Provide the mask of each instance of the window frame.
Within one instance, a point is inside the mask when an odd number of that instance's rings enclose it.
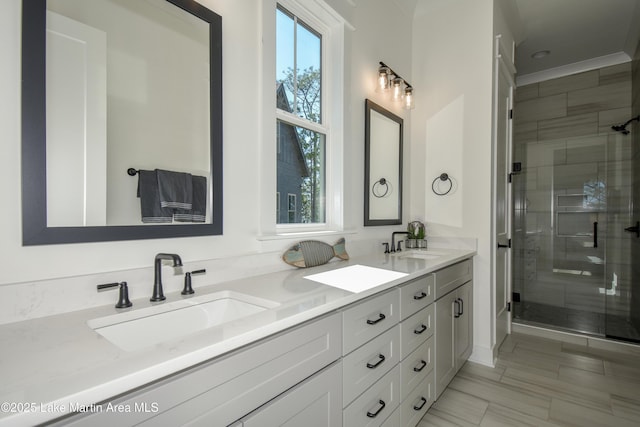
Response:
[[[343,231],[343,169],[344,53],[344,32],[346,21],[322,0],[303,1],[299,0],[275,0],[263,6],[265,39],[269,39],[265,45],[272,56],[265,54],[263,58],[264,71],[263,90],[265,96],[263,107],[272,102],[264,111],[265,135],[272,134],[273,138],[265,137],[264,144],[271,144],[272,148],[263,147],[265,153],[274,153],[268,164],[266,159],[263,163],[264,171],[270,175],[271,180],[265,179],[262,184],[263,191],[272,194],[276,191],[277,173],[277,136],[275,132],[278,120],[291,125],[305,128],[323,134],[325,139],[325,168],[324,172],[325,190],[325,222],[313,223],[277,224],[276,208],[272,203],[267,205],[265,197],[262,203],[264,209],[270,208],[270,214],[262,216],[261,228],[263,237],[282,235]],[[275,70],[276,44],[276,10],[278,4],[288,12],[294,15],[322,37],[321,46],[321,123],[317,123],[276,108],[274,85],[277,77]]]

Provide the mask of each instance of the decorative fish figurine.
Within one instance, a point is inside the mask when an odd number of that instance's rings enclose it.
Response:
[[[345,246],[345,239],[341,238],[332,246],[326,243],[319,241],[311,240],[299,242],[287,250],[283,255],[283,260],[288,264],[298,267],[304,268],[317,266],[325,264],[330,261],[333,257],[337,257],[343,260],[348,260],[349,256],[346,251]]]

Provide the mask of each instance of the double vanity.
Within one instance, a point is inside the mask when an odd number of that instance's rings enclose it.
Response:
[[[0,373],[3,379],[1,398],[14,406],[0,412],[0,425],[31,425],[39,423],[80,426],[145,425],[270,426],[274,425],[415,426],[469,356],[472,349],[472,263],[473,249],[435,249],[371,255],[311,268],[284,271],[197,288],[193,297],[170,293],[162,304],[136,299],[132,308],[100,307],[0,326],[0,340],[15,343],[3,352]],[[359,268],[393,278],[355,292],[314,280],[315,275],[347,273]],[[361,274],[349,280],[366,282]]]

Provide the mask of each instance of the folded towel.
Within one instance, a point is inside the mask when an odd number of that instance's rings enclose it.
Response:
[[[192,186],[193,190],[192,199],[192,210],[181,209],[177,209],[174,215],[174,220],[181,222],[205,222],[206,218],[207,185],[207,181],[206,177],[198,176],[192,176]]]
[[[140,199],[142,223],[163,223],[172,222],[173,209],[167,208],[162,208],[160,204],[157,175],[155,171],[138,170],[138,184],[137,195]]]
[[[188,210],[192,209],[192,199],[193,191],[191,174],[156,169],[157,177],[160,206],[164,208],[175,208]]]

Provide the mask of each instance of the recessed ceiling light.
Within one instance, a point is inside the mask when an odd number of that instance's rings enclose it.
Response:
[[[542,50],[540,51],[534,52],[531,56],[531,58],[536,59],[540,59],[545,57],[549,55],[551,51],[547,50]]]

